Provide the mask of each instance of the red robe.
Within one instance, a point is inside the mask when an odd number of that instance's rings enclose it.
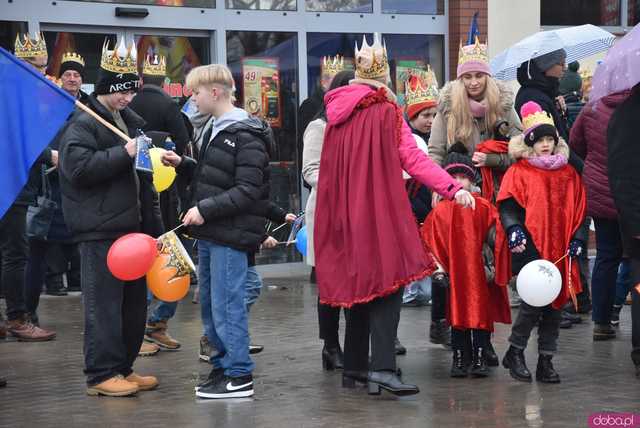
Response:
[[[542,258],[555,263],[567,253],[570,241],[584,221],[586,208],[586,200],[584,187],[580,177],[573,167],[566,165],[556,170],[545,170],[532,166],[527,160],[520,160],[509,168],[503,178],[497,201],[498,207],[502,201],[512,198],[525,210],[525,226]],[[560,309],[573,294],[577,295],[582,289],[577,260],[571,260],[571,270],[569,274],[569,264],[570,258],[566,257],[557,266],[563,277],[562,290],[552,305],[555,309]],[[572,290],[568,289],[571,283]]]
[[[476,210],[465,208],[450,201],[442,201],[431,211],[422,228],[422,236],[426,243],[449,276],[450,288],[447,318],[452,326],[459,329],[479,329],[493,331],[493,322],[511,323],[511,314],[506,286],[511,276],[508,250],[503,232],[495,234],[501,241],[496,240],[494,255],[495,259],[496,275],[494,282],[488,283],[484,268],[483,247],[490,229],[495,225],[497,230],[501,228],[497,209],[485,199],[476,195]]]
[[[494,201],[494,191],[496,187],[494,183],[496,179],[499,181],[498,185],[498,189],[504,173],[496,168],[486,167],[481,167],[482,187],[481,191],[482,197],[490,201]],[[486,140],[476,146],[476,151],[487,154],[501,154],[508,153],[508,142],[496,140]]]

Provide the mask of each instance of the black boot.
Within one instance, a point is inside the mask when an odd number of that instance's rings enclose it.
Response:
[[[462,378],[468,376],[468,367],[465,361],[465,356],[463,350],[459,349],[454,349],[453,351],[451,373],[450,371],[450,376],[454,378]]]
[[[512,377],[517,380],[525,382],[531,382],[532,378],[531,374],[528,368],[527,368],[524,355],[523,350],[510,346],[502,362],[503,366],[509,370]]]
[[[491,367],[495,367],[499,366],[499,358],[494,349],[493,346],[490,341],[487,341],[487,346],[483,349],[484,353],[484,357],[486,361],[487,366]]]
[[[357,384],[361,384],[366,385],[368,381],[368,371],[343,371],[342,378],[342,384],[343,388],[355,388]]]
[[[330,348],[325,345],[322,351],[322,365],[325,370],[343,369],[343,353],[339,345],[335,347]]]
[[[310,283],[315,284],[317,283],[316,276],[316,272],[315,267],[312,267],[310,275],[309,280]]]
[[[0,388],[5,387],[6,387],[7,383],[6,379],[4,377],[0,377]]]
[[[536,380],[540,382],[547,383],[560,383],[560,378],[553,366],[552,361],[552,355],[546,355],[540,354],[537,365],[536,376]]]
[[[399,396],[413,395],[419,393],[419,389],[416,385],[406,384],[400,379],[394,371],[369,371],[368,376],[368,393],[371,395],[379,395],[382,388],[393,394]]]
[[[430,336],[430,342],[436,344],[441,344],[450,348],[451,344],[451,334],[450,327],[446,319],[441,319],[436,321],[432,321],[430,325],[429,338]]]
[[[407,348],[402,345],[397,337],[396,336],[395,343],[395,354],[398,355],[405,355],[407,352]]]
[[[472,365],[470,370],[470,374],[474,377],[487,377],[489,374],[489,369],[486,362],[484,349],[480,347],[473,349],[473,360]]]
[[[616,332],[610,324],[595,324],[593,331],[593,341],[600,341],[612,339],[616,338]]]
[[[571,313],[565,310],[564,309],[561,313],[562,319],[566,319],[570,320],[572,324],[578,324],[582,323],[582,319],[580,315],[572,313]]]
[[[561,320],[559,324],[559,328],[564,329],[568,329],[572,327],[573,325],[572,321],[570,319],[566,318],[561,318]]]

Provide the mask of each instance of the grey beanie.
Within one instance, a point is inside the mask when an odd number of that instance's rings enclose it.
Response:
[[[540,70],[544,72],[551,68],[553,66],[557,64],[563,64],[566,59],[566,52],[564,49],[560,49],[532,59],[533,61]]]

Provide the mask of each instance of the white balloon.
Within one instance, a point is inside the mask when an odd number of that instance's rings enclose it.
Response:
[[[562,287],[562,279],[561,274],[557,267],[549,261],[542,259],[531,261],[523,267],[518,275],[516,283],[518,293],[522,300],[531,306],[542,307],[550,304],[556,299],[560,292]]]

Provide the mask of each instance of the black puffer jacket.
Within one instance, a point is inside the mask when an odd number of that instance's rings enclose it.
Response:
[[[115,239],[127,233],[142,231],[153,236],[157,236],[162,233],[162,223],[159,210],[157,194],[154,190],[151,173],[137,173],[134,168],[134,162],[125,149],[123,140],[83,111],[77,111],[61,140],[60,153],[60,184],[64,217],[76,241]],[[137,130],[143,126],[144,121],[130,109],[126,108],[120,112],[128,128],[128,134],[133,137]],[[115,126],[113,117],[92,94],[87,102],[90,108]]]
[[[191,181],[191,206],[197,206],[205,221],[203,225],[190,227],[190,234],[195,238],[207,240],[242,251],[256,251],[263,240],[265,222],[264,217],[268,211],[270,169],[269,164],[269,154],[273,141],[271,130],[267,124],[255,118],[249,118],[230,125],[216,135],[212,141],[203,144],[199,154],[199,161],[183,156],[181,164],[177,170],[179,174],[184,175]],[[209,130],[202,142],[208,142],[211,134]]]

